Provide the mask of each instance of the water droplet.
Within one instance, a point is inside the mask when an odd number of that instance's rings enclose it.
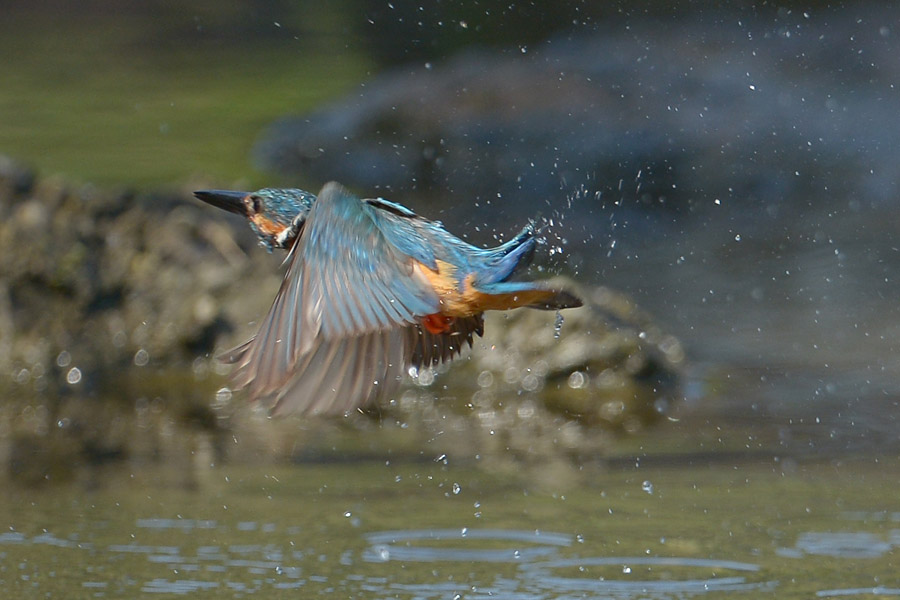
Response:
[[[76,384],[80,382],[82,378],[82,374],[79,368],[73,366],[68,372],[66,378],[67,382],[72,385]]]
[[[62,368],[68,367],[71,363],[72,359],[71,355],[68,351],[64,350],[57,356],[56,362],[59,367]]]
[[[135,366],[142,367],[148,364],[150,359],[149,354],[145,349],[141,348],[135,353],[133,361]]]
[[[434,381],[435,376],[434,371],[430,368],[420,369],[416,382],[417,384],[424,387],[430,386]]]
[[[197,379],[201,380],[205,379],[208,374],[209,370],[209,364],[207,360],[202,357],[197,357],[192,363],[191,368],[192,372]]]
[[[561,334],[561,330],[564,320],[564,318],[559,310],[558,312],[557,310],[554,325],[554,338],[559,339]]]
[[[113,335],[112,340],[113,345],[117,348],[123,348],[127,341],[127,334],[123,331],[119,330]]]
[[[215,406],[220,407],[228,404],[232,397],[233,393],[231,389],[227,387],[224,387],[217,390],[215,397]]]
[[[487,370],[483,370],[479,375],[477,379],[477,383],[479,387],[484,388],[488,388],[492,386],[494,377],[492,372]]]
[[[572,389],[581,389],[586,387],[587,380],[585,374],[580,371],[576,371],[571,373],[568,379],[568,386]]]
[[[529,374],[522,378],[521,385],[522,389],[527,392],[533,392],[538,390],[543,384],[543,380],[533,373],[529,373]]]

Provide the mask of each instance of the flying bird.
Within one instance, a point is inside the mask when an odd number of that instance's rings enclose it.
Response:
[[[379,396],[391,393],[410,369],[433,366],[453,358],[483,333],[483,312],[521,307],[555,310],[581,306],[582,301],[570,293],[543,282],[513,282],[508,278],[530,262],[536,246],[534,225],[528,224],[510,241],[491,249],[476,248],[445,230],[441,224],[419,216],[402,205],[379,198],[359,199],[335,182],[326,184],[317,196],[298,189],[267,188],[252,193],[217,190],[195,191],[198,199],[246,218],[265,248],[288,250],[286,274],[273,304],[254,337],[219,358],[236,366],[232,376],[236,388],[247,388],[251,400],[261,401],[272,415],[339,415],[360,407]]]

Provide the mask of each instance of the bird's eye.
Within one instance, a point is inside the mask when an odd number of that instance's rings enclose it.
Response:
[[[245,204],[249,213],[252,214],[259,214],[262,209],[262,200],[259,196],[251,194],[245,198]]]

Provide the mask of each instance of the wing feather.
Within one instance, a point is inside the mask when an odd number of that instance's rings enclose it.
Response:
[[[407,333],[419,317],[439,311],[440,301],[428,282],[415,277],[413,258],[395,248],[381,231],[375,207],[370,207],[334,183],[325,186],[309,213],[302,233],[290,251],[287,272],[274,302],[255,337],[225,355],[228,361],[237,365],[233,380],[237,387],[247,387],[251,397],[269,405],[273,414],[335,414],[360,406],[379,392],[395,386],[406,368],[418,342]],[[448,350],[438,350],[443,360]]]
[[[344,318],[353,311],[353,306],[367,301],[383,308],[373,313],[376,328],[385,328],[414,322],[416,317],[435,312],[439,305],[438,298],[427,282],[414,277],[411,256],[394,248],[378,225],[385,226],[373,208],[348,193],[336,184],[328,184],[323,188],[306,224],[309,235],[303,235],[298,242],[306,270],[304,276],[321,283],[322,297],[329,312],[333,311],[335,318],[323,322],[322,334],[328,337],[340,337],[369,331],[357,329],[354,320]],[[335,293],[337,278],[348,293]],[[402,225],[391,221],[391,226],[398,227]]]
[[[402,361],[397,359],[406,347],[402,328],[365,333],[360,336],[332,340],[322,339],[300,364],[287,383],[279,392],[258,398],[270,409],[270,413],[274,416],[296,413],[302,415],[332,415],[345,413],[372,400],[379,393],[389,393],[395,389],[403,372]]]

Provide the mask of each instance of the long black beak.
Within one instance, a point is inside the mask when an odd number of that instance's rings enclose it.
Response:
[[[244,198],[249,195],[249,192],[218,190],[203,190],[194,192],[195,197],[211,205],[245,217],[249,216],[244,202]]]

